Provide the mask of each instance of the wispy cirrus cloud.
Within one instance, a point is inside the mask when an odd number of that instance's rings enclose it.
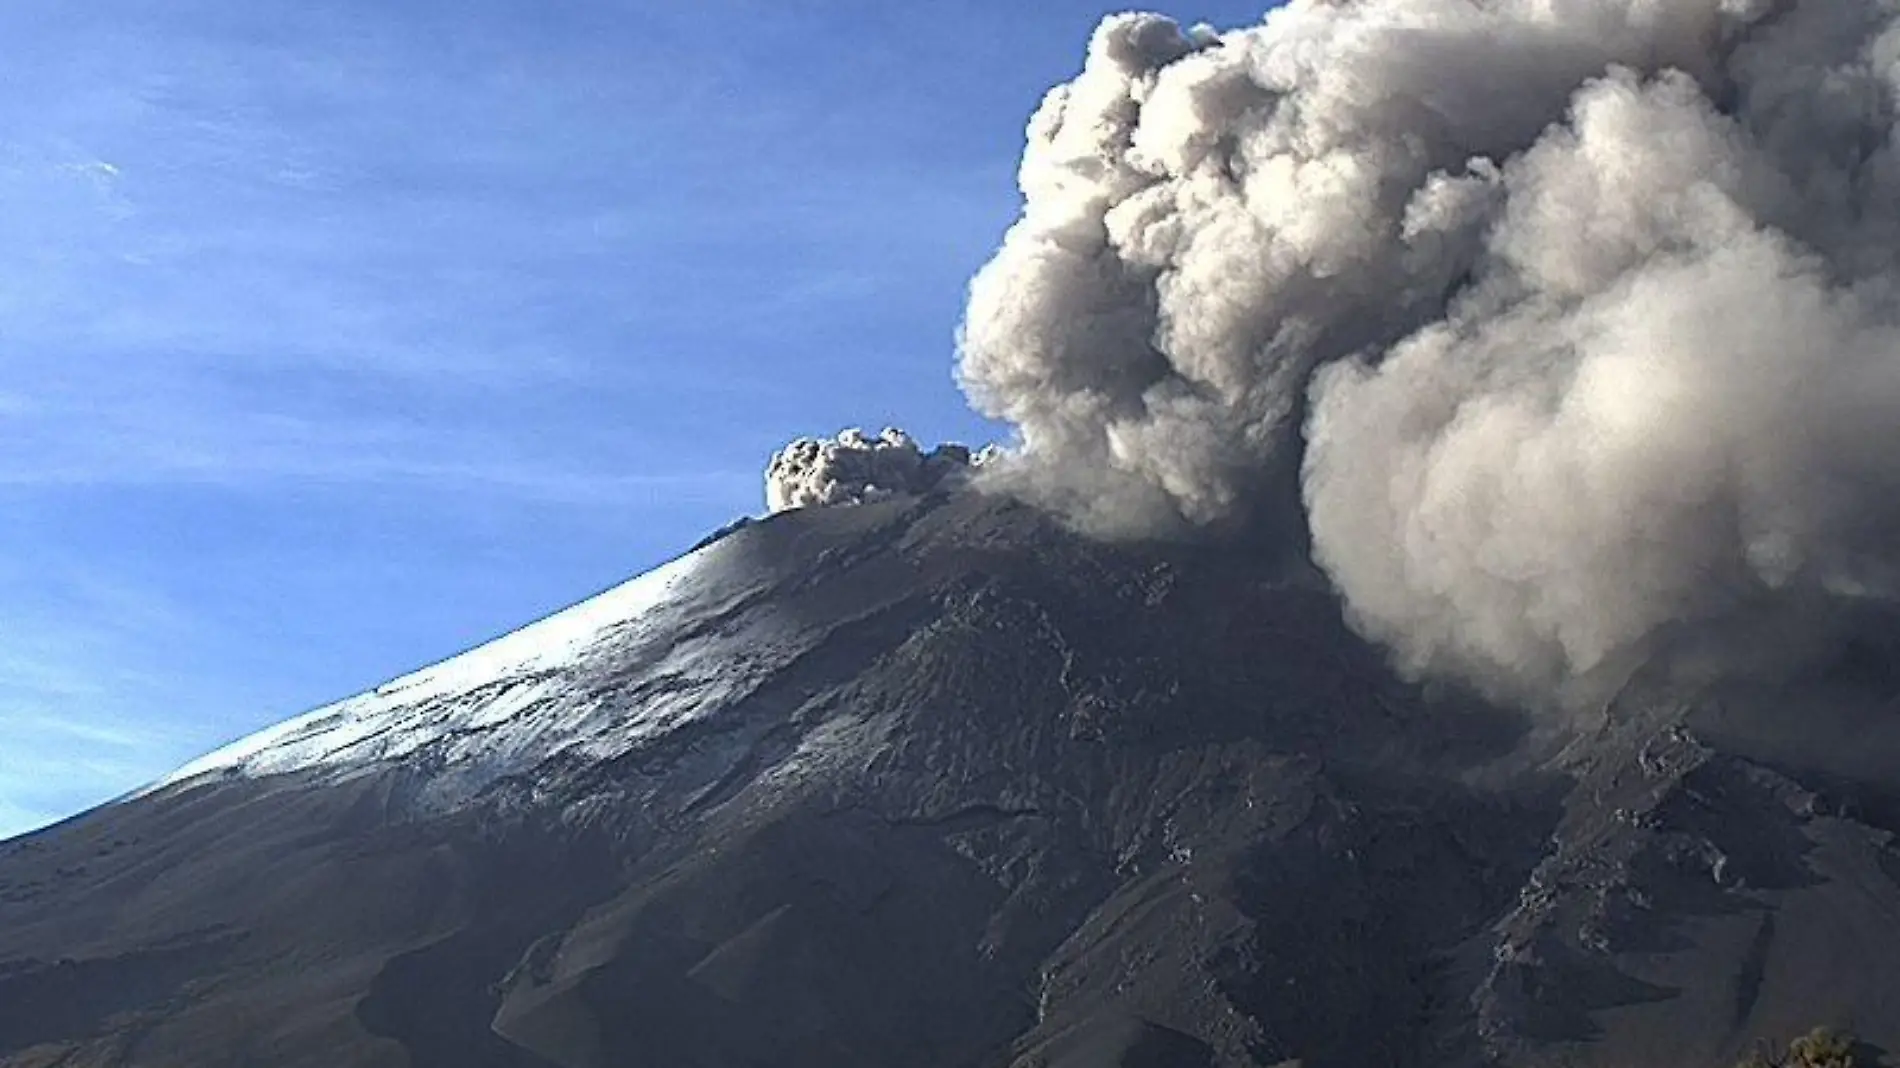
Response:
[[[215,739],[215,733],[151,714],[158,703],[183,697],[166,665],[185,646],[201,638],[199,620],[149,590],[114,583],[90,568],[52,566],[43,558],[31,563],[11,559],[0,565],[0,717],[7,744],[0,748],[0,837],[10,836],[82,807],[111,799],[148,772],[154,761],[181,760]],[[207,699],[215,684],[205,679],[192,696]]]

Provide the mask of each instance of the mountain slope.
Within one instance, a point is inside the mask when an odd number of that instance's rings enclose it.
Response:
[[[1091,543],[1016,504],[963,494],[784,514],[721,539],[657,573],[517,635],[213,755],[139,797],[0,847],[0,1065],[818,1066],[1137,1066],[1573,1064],[1723,1064],[1755,1037],[1833,1020],[1891,1044],[1899,1028],[1900,870],[1879,785],[1900,762],[1871,744],[1855,766],[1823,766],[1840,747],[1799,750],[1768,705],[1798,700],[1814,722],[1883,716],[1888,679],[1834,670],[1835,691],[1693,691],[1641,676],[1592,724],[1569,728],[1400,683],[1344,625],[1324,585],[1259,549]]]

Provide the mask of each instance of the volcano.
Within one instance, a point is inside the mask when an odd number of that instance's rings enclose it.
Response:
[[[240,742],[131,797],[0,847],[0,1062],[8,1065],[797,1068],[1177,1068],[1267,1065],[1727,1065],[1759,1039],[1836,1023],[1874,1044],[1900,1041],[1900,745],[1888,621],[1862,620],[1841,655],[1776,684],[1697,684],[1643,669],[1594,714],[1563,723],[1402,680],[1343,621],[1338,598],[1298,555],[1255,546],[1090,541],[1009,499],[967,490],[793,512],[738,527],[644,577],[483,647]]]
[[[768,467],[769,518],[736,525],[657,571],[488,645],[236,743],[119,802],[0,847],[0,1065],[214,1068],[1470,1068],[1718,1068],[1820,1025],[1858,1035],[1861,1066],[1900,1044],[1900,68],[1900,0],[1294,0],[1234,32],[1137,13],[1110,16],[1029,121],[1019,175],[1021,213],[969,287],[954,372],[976,411],[1006,430],[998,449],[924,448],[901,430],[795,441]],[[936,139],[892,121],[862,124],[895,148]],[[827,362],[782,380],[848,393]]]

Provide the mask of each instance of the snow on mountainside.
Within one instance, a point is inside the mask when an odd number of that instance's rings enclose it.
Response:
[[[666,730],[718,705],[718,677],[694,664],[696,643],[679,640],[696,613],[718,599],[722,544],[715,541],[599,595],[449,659],[253,734],[189,763],[148,789],[147,793],[211,776],[254,776],[312,770],[340,775],[396,760],[422,761],[433,770],[436,800],[446,802],[578,745],[594,758],[612,757],[636,739]],[[613,693],[574,682],[593,666],[637,661],[675,683],[633,707],[605,707]]]

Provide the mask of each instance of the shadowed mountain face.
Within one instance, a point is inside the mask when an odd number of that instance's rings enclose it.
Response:
[[[1889,645],[1863,639],[1804,680],[1692,692],[1640,679],[1597,717],[1565,726],[1404,685],[1342,624],[1336,601],[1304,571],[1238,548],[1103,545],[1064,534],[1028,508],[965,494],[786,514],[728,535],[665,571],[524,633],[217,754],[155,791],[0,847],[0,1065],[377,1066],[428,1068],[1241,1068],[1303,1058],[1309,1066],[1722,1064],[1756,1038],[1838,1022],[1888,1046],[1900,1039],[1900,786],[1900,731]]]

